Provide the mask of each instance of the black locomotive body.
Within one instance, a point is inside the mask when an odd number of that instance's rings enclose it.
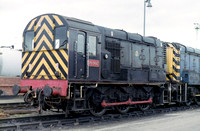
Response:
[[[180,54],[173,58],[167,54],[175,51],[179,52],[179,49],[172,46],[173,44],[163,42],[156,38],[152,37],[143,37],[138,34],[129,33],[123,30],[119,30],[111,29],[95,25],[90,22],[85,21],[53,14],[45,14],[37,17],[30,21],[24,31],[23,51],[22,62],[22,77],[20,86],[15,85],[13,89],[14,94],[25,93],[25,101],[39,106],[40,111],[53,108],[62,109],[68,114],[71,112],[79,112],[89,110],[93,115],[100,116],[104,114],[106,110],[115,108],[121,113],[126,113],[130,107],[138,107],[142,110],[148,109],[150,105],[157,105],[174,102],[179,103],[188,103],[187,96],[191,98],[196,97],[191,95],[194,91],[189,92],[186,84],[180,80],[180,58]],[[177,66],[173,66],[173,61],[176,61]]]

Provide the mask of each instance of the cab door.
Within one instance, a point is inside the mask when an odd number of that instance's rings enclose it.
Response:
[[[86,44],[87,50],[87,56],[86,54],[87,58],[86,70],[87,74],[87,79],[91,81],[95,81],[99,80],[100,76],[99,77],[100,71],[100,58],[101,44],[100,44],[96,41],[98,41],[98,35],[96,34],[91,34],[91,33],[87,35],[87,46]]]
[[[86,58],[87,60],[86,53],[86,33],[84,32],[80,32],[80,30],[77,34],[77,40],[75,44],[75,74],[77,79],[85,79],[86,75]]]
[[[74,78],[77,79],[81,79],[85,81],[95,81],[99,80],[100,68],[100,56],[101,44],[98,44],[97,40],[98,36],[98,34],[94,34],[86,32],[80,31],[72,31],[70,32],[76,34],[76,37],[73,37],[74,40],[72,40],[72,36],[70,40],[74,41],[74,57],[73,58],[74,64],[71,69],[73,68],[74,70]]]

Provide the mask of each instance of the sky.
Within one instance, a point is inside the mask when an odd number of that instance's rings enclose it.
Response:
[[[144,6],[144,0],[0,0],[0,45],[8,46],[13,45],[17,48],[21,49],[22,38],[22,34],[24,29],[30,20],[37,16],[42,14],[53,13],[76,18],[92,22],[93,24],[115,29],[122,29],[132,33],[138,33],[143,35]],[[153,36],[163,41],[170,42],[177,42],[183,44],[187,46],[200,48],[200,37],[199,39],[200,31],[197,36],[195,28],[194,23],[200,23],[200,0],[151,0],[152,8],[146,8],[146,36]]]

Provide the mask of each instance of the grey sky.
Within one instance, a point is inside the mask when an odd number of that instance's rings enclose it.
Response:
[[[10,45],[14,44],[19,48],[21,47],[22,35],[24,29],[28,22],[35,17],[42,14],[50,13],[54,13],[70,17],[73,17],[89,21],[95,24],[111,28],[118,29],[123,29],[129,32],[143,34],[143,13],[144,0],[0,0],[0,45]],[[178,42],[186,45],[194,47],[195,46],[196,34],[193,23],[198,22],[200,23],[200,0],[151,0],[153,7],[146,10],[146,36],[154,36],[164,41],[174,42]],[[200,49],[200,43],[199,46]]]

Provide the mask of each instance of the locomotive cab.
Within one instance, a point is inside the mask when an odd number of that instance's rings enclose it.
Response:
[[[70,67],[69,73],[69,77],[70,81],[77,82],[77,80],[79,80],[83,82],[96,81],[97,81],[101,78],[99,78],[100,70],[99,72],[100,66],[100,57],[101,45],[99,41],[100,35],[97,29],[90,23],[87,24],[91,24],[86,26],[89,26],[84,28],[89,28],[91,26],[93,27],[92,30],[88,31],[87,30],[83,28],[81,29],[77,29],[71,28],[69,29],[70,35],[70,42],[69,46],[70,52],[69,69]],[[80,24],[82,23],[78,23],[76,24]]]

